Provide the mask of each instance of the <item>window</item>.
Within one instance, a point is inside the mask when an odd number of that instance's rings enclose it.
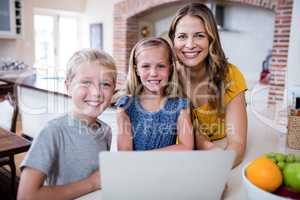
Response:
[[[98,23],[94,24],[90,24],[90,47],[93,48],[99,49],[103,49],[103,27],[102,23]]]
[[[64,71],[67,62],[71,55],[77,50],[79,46],[78,27],[78,20],[77,16],[71,16],[59,14],[51,12],[48,13],[44,11],[45,12],[36,12],[34,16],[35,47],[35,67],[39,69],[48,69],[50,68],[57,69],[57,71]]]
[[[34,21],[35,43],[35,64],[39,67],[54,67],[56,62],[55,62],[54,31],[54,20],[55,20],[53,16],[39,15],[35,15],[34,17]]]
[[[78,48],[79,44],[78,43],[78,26],[77,19],[73,17],[61,17],[59,22],[59,40],[58,51],[59,55],[58,57],[59,61],[58,63],[60,67],[66,66],[68,60],[71,56]]]
[[[219,29],[223,29],[224,28],[225,14],[225,6],[220,4],[212,3],[207,3],[206,5],[210,8],[214,15],[217,23],[217,25]]]
[[[217,23],[217,25],[220,27],[218,28],[223,28],[224,26],[224,6],[220,5],[216,5],[215,12],[215,16]]]

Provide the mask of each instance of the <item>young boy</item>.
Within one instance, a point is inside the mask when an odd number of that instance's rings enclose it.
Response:
[[[115,89],[116,77],[116,68],[113,59],[106,53],[91,49],[87,49],[76,52],[69,60],[65,84],[68,93],[72,98],[73,107],[71,112],[63,116],[49,122],[34,141],[30,149],[21,165],[22,170],[18,193],[18,199],[56,199],[72,199],[101,188],[98,161],[98,155],[100,151],[106,151],[110,149],[111,139],[111,130],[109,126],[96,118],[109,106]]]

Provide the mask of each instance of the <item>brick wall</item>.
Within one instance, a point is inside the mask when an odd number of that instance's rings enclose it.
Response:
[[[293,0],[278,0],[275,9],[275,24],[273,40],[272,56],[271,69],[271,79],[270,84],[271,88],[270,89],[268,98],[269,104],[273,104],[280,103],[283,101],[286,77],[287,71],[288,53],[290,33],[292,12]]]
[[[118,88],[123,88],[126,79],[128,67],[128,61],[131,49],[138,40],[138,17],[162,7],[169,6],[175,4],[183,4],[184,0],[125,0],[114,5],[114,43],[113,52],[118,68]],[[283,101],[286,74],[288,54],[288,50],[292,12],[293,0],[226,0],[225,2],[245,4],[270,9],[275,12],[275,20],[274,35],[272,51],[271,75],[269,98],[269,103],[272,104]],[[187,3],[191,1],[186,0]]]

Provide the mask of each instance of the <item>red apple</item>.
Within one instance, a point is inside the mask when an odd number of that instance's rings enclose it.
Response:
[[[300,192],[297,192],[293,190],[290,188],[283,186],[282,186],[278,188],[274,193],[280,196],[291,198],[296,200],[300,200]]]

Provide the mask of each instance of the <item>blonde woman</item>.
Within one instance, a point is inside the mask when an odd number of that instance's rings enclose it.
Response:
[[[195,144],[197,149],[210,149],[218,147],[215,141],[220,140],[226,137],[225,149],[233,149],[236,153],[235,166],[241,162],[245,152],[247,135],[247,118],[245,98],[245,93],[247,87],[243,76],[235,65],[228,63],[221,45],[217,27],[213,14],[206,5],[198,3],[191,3],[178,10],[172,21],[169,31],[169,36],[173,44],[175,53],[179,62],[178,68],[180,81],[183,87],[183,92],[188,99],[192,102],[192,116],[195,133]]]
[[[178,83],[177,72],[175,68],[172,50],[167,41],[161,38],[150,38],[139,41],[132,50],[129,67],[129,72],[127,82],[127,95],[123,97],[117,102],[118,112],[118,150],[191,150],[193,147],[193,133],[186,99],[178,97]]]

